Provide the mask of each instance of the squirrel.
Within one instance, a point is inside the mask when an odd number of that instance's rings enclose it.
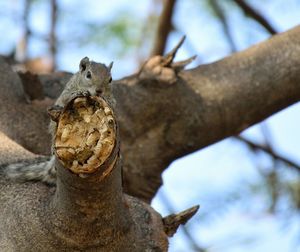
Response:
[[[54,104],[53,108],[58,107],[63,108],[74,98],[81,95],[86,96],[90,95],[93,96],[101,95],[103,97],[113,106],[115,105],[115,101],[112,95],[111,84],[112,80],[111,71],[113,65],[113,61],[107,66],[101,63],[90,61],[88,57],[84,57],[80,62],[79,67],[79,71],[72,76],[65,86],[62,92]],[[23,162],[7,165],[5,170],[6,176],[12,179],[23,182],[28,181],[40,181],[50,185],[56,185],[55,155],[53,154],[50,159],[48,159],[41,161],[33,161],[30,165],[28,162]],[[52,141],[54,140],[57,127],[57,123],[51,120],[49,126],[49,131],[52,137]]]

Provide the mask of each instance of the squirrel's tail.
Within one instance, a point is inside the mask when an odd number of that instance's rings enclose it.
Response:
[[[21,182],[32,181],[40,181],[50,185],[55,185],[56,183],[56,177],[55,160],[54,156],[49,160],[39,160],[32,163],[28,163],[28,161],[20,162],[21,163],[10,164],[5,167],[5,173],[7,177],[13,180]]]

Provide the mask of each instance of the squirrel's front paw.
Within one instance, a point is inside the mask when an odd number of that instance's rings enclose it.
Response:
[[[63,107],[58,105],[54,105],[50,107],[47,110],[48,115],[50,116],[51,120],[57,122],[60,116],[63,109]]]
[[[72,99],[79,96],[90,96],[91,95],[89,91],[77,91],[73,93],[72,94]]]
[[[80,92],[82,96],[91,96],[91,93],[88,91],[84,91]]]

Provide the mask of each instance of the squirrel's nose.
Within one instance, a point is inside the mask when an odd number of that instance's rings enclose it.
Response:
[[[102,89],[98,89],[100,90],[96,90],[96,94],[98,95],[102,95],[103,92]]]

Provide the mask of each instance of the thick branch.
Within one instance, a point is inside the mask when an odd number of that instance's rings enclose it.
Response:
[[[300,45],[300,28],[298,27],[290,31],[275,37],[265,42],[220,61],[190,70],[181,72],[176,82],[171,85],[159,76],[165,76],[162,70],[155,71],[160,68],[153,67],[153,74],[140,74],[144,78],[133,77],[116,82],[116,95],[121,122],[122,147],[124,159],[125,177],[125,187],[128,192],[148,200],[152,198],[161,183],[159,174],[175,159],[214,143],[229,136],[236,134],[282,109],[300,100]]]
[[[1,116],[0,123],[0,131],[25,148],[35,153],[44,154],[50,151],[49,141],[50,143],[50,136],[47,131],[49,120],[46,113],[45,113],[47,105],[43,104],[38,105],[28,103],[21,81],[17,73],[13,72],[10,66],[6,64],[4,60],[0,56],[0,112]],[[35,78],[27,78],[30,82]]]

